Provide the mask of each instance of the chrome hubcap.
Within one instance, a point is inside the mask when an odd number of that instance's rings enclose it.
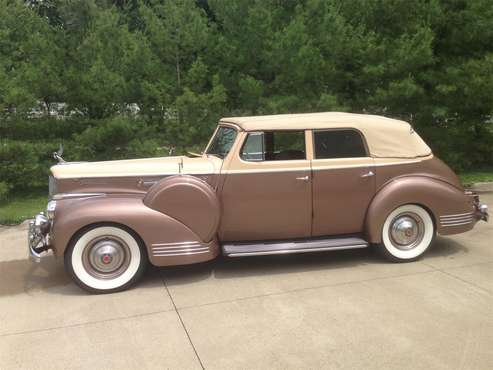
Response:
[[[83,263],[87,272],[94,277],[101,279],[110,279],[118,277],[127,269],[130,262],[130,251],[126,243],[120,238],[113,236],[104,236],[93,240],[85,247],[83,254]]]
[[[422,241],[424,234],[424,225],[421,217],[414,213],[407,213],[396,216],[392,221],[389,231],[389,235],[393,245],[397,248],[403,250],[409,250],[415,248]]]

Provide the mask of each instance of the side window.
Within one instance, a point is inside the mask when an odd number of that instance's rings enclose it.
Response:
[[[327,130],[323,131],[314,131],[314,143],[315,159],[343,158],[364,157],[368,156],[361,135],[356,130]]]
[[[261,132],[249,133],[241,151],[241,158],[248,161],[267,161],[290,160],[306,159],[305,148],[305,136],[304,131],[275,131],[273,132]]]

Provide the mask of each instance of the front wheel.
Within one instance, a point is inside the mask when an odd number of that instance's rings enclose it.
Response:
[[[408,262],[416,260],[430,247],[435,235],[435,227],[432,219],[429,213],[423,208],[419,206],[410,204],[398,207],[388,215],[382,229],[382,244],[380,249],[386,257],[395,262]]]
[[[76,283],[85,290],[94,293],[107,293],[125,290],[139,279],[145,269],[147,262],[144,251],[139,242],[138,237],[121,227],[104,225],[92,227],[83,231],[72,241],[65,254],[65,265],[68,272]]]

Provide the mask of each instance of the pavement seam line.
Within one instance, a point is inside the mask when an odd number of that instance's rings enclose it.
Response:
[[[162,282],[171,301],[175,311],[184,330],[186,334],[190,344],[201,367],[204,370],[205,370],[205,368],[200,357],[196,348],[187,329],[181,316],[179,311],[178,310],[171,294],[165,280],[164,276],[161,275]]]
[[[438,269],[437,271],[442,273],[448,276],[460,281],[477,289],[488,294],[489,295],[493,295],[493,292],[476,284],[469,281],[463,279],[457,276],[452,274],[447,271]]]
[[[84,322],[84,323],[71,324],[63,326],[53,327],[40,329],[30,330],[0,334],[0,338],[3,337],[7,337],[19,335],[32,334],[58,330],[63,329],[80,327],[88,325],[93,325],[103,323],[116,321],[136,318],[150,316],[173,311],[173,309],[169,309],[167,310],[163,310],[146,313],[138,314],[127,316],[115,318],[111,318],[103,320],[93,321]]]
[[[436,272],[436,269],[432,269],[430,270],[393,276],[379,277],[368,279],[352,281],[308,287],[279,292],[275,292],[251,296],[219,301],[187,306],[180,307],[179,310],[183,310],[197,308],[214,305],[227,303],[231,303],[239,301],[243,301],[252,299],[268,297],[273,296],[277,296],[311,290],[326,288],[336,287],[361,283],[384,280],[393,279],[402,277],[413,276],[428,273]]]

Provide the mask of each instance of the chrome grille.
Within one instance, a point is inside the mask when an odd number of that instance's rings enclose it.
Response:
[[[49,188],[49,195],[50,197],[56,193],[56,181],[53,175],[50,175],[49,178],[49,184],[48,182]]]

